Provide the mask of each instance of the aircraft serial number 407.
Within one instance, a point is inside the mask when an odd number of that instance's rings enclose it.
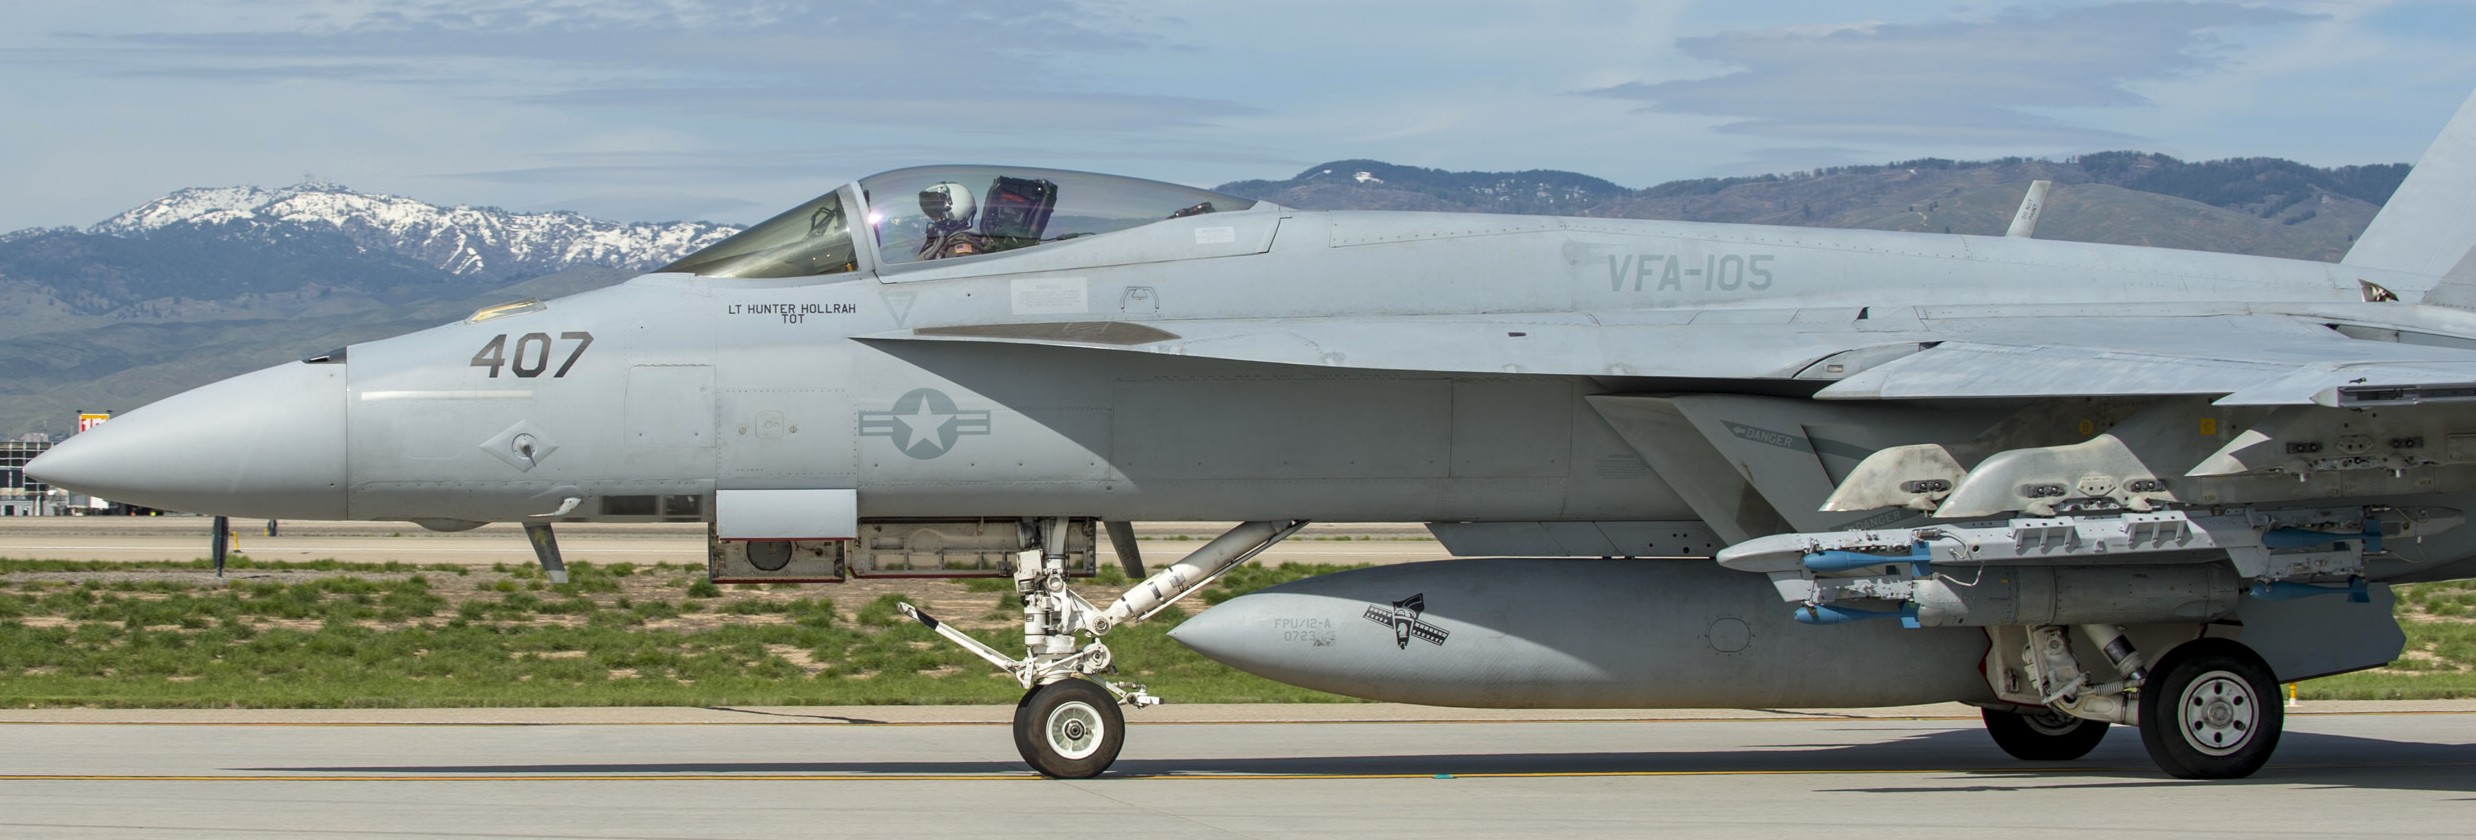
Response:
[[[2123,723],[2174,777],[2242,778],[2267,762],[2282,732],[2278,683],[2384,664],[2401,650],[2389,584],[2476,576],[2476,411],[2476,106],[2467,107],[2341,264],[2035,240],[2036,187],[2009,237],[1984,237],[1575,218],[1295,210],[1179,186],[1055,170],[957,165],[892,171],[839,188],[656,272],[588,294],[487,308],[464,321],[269,368],[178,395],[67,441],[28,467],[50,484],[148,506],[236,516],[410,521],[441,530],[522,521],[555,572],[551,522],[709,521],[714,580],[791,582],[906,575],[1010,576],[1024,600],[1022,654],[995,650],[915,609],[908,613],[1022,683],[1014,738],[1033,769],[1065,778],[1104,772],[1124,741],[1122,706],[1156,702],[1142,687],[1116,683],[1106,640],[1313,521],[1424,521],[1459,559],[1357,570],[1290,583],[1210,608],[1173,635],[1217,661],[1288,683],[1372,699],[1472,707],[1842,707],[1958,701],[1978,706],[1997,745],[2021,759],[2071,760]],[[1127,522],[1241,521],[1223,537],[1144,578]],[[1141,582],[1106,604],[1076,594],[1104,529]]]

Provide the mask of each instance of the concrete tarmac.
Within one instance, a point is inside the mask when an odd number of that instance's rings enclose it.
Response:
[[[1454,721],[1455,710],[1335,706],[1300,713],[1321,722],[1267,721],[1297,707],[1257,707],[1248,715],[1144,710],[1112,775],[1083,782],[1042,781],[1021,768],[1003,724],[846,723],[862,713],[771,710],[760,723],[676,720],[667,712],[588,711],[592,723],[141,723],[117,712],[87,712],[84,722],[0,722],[0,836],[54,838],[197,837],[566,838],[1011,837],[1761,837],[1833,835],[1942,838],[2242,836],[2465,837],[2476,811],[2476,716],[2460,704],[2295,715],[2274,763],[2249,781],[2205,783],[2167,779],[2148,763],[2135,732],[2120,728],[2088,759],[2043,765],[2009,760],[1950,706],[1880,712],[1690,714],[1591,720],[1550,712]]]

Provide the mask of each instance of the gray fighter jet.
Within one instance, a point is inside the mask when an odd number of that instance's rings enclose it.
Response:
[[[1207,656],[1286,682],[1359,697],[1477,707],[1760,707],[1969,702],[2001,748],[2024,759],[2075,759],[2118,724],[2136,726],[2156,763],[2176,777],[2235,778],[2262,767],[2281,736],[2280,683],[2380,665],[2401,650],[2388,585],[2476,575],[2476,416],[2476,105],[2468,106],[2342,264],[2034,240],[2035,196],[2008,237],[1983,237],[1578,218],[1295,210],[1181,186],[1019,166],[941,166],[892,171],[845,185],[661,270],[597,292],[489,307],[458,323],[324,353],[173,396],[66,442],[27,468],[40,481],[134,504],[231,516],[411,521],[440,531],[522,521],[554,572],[558,521],[710,522],[710,574],[721,581],[825,581],[874,576],[1010,576],[1024,597],[1024,651],[997,651],[913,609],[911,614],[1022,683],[1014,737],[1030,766],[1055,777],[1100,774],[1124,742],[1123,706],[1157,701],[1115,680],[1106,633],[1152,614],[1313,521],[1425,521],[1460,559],[1361,570],[1284,585],[1211,608],[1175,633]],[[1077,595],[1103,531],[1139,576],[1127,522],[1171,520],[1244,523],[1104,604]]]

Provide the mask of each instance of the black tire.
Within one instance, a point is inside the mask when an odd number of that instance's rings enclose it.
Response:
[[[1104,688],[1086,679],[1069,679],[1037,687],[1018,704],[1013,729],[1019,752],[1030,768],[1052,778],[1081,779],[1098,776],[1114,762],[1124,742],[1124,719],[1114,698]]]
[[[2264,661],[2243,645],[2227,639],[2202,639],[2174,648],[2159,660],[2139,694],[2139,728],[2150,756],[2168,775],[2189,779],[2235,779],[2247,777],[2262,767],[2274,752],[2283,729],[2283,714],[2276,679]]]
[[[2052,710],[2026,714],[1994,709],[1981,709],[1982,717],[1988,734],[2003,751],[2015,758],[2027,761],[2069,761],[2084,757],[2102,742],[2112,727],[2108,723],[2077,718]]]

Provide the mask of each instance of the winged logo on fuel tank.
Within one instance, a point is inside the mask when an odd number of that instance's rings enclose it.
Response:
[[[1398,647],[1406,649],[1411,638],[1415,638],[1440,646],[1446,641],[1450,631],[1421,619],[1425,606],[1423,592],[1392,603],[1388,606],[1370,604],[1363,616],[1370,621],[1392,627]]]

